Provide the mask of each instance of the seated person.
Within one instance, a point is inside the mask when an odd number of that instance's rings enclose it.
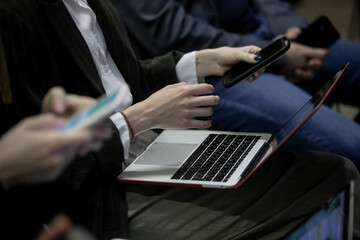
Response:
[[[259,0],[201,0],[197,1],[175,0],[155,0],[151,1],[143,0],[134,1],[120,0],[112,0],[123,18],[127,26],[132,45],[137,56],[141,59],[163,54],[173,49],[186,52],[200,49],[224,46],[238,47],[252,44],[263,47],[270,43],[274,38],[281,34],[286,34],[288,38],[295,40],[301,28],[308,26],[305,20],[293,11],[288,3],[278,0],[263,1]],[[214,115],[210,118],[213,122],[212,128],[219,130],[231,130],[249,132],[268,132],[275,135],[283,124],[311,97],[303,89],[314,93],[339,70],[346,62],[351,61],[350,65],[337,85],[331,96],[333,100],[359,106],[360,78],[359,44],[340,39],[328,49],[313,48],[293,42],[285,57],[270,65],[267,72],[261,75],[257,81],[234,86],[226,90],[220,79],[207,80],[215,86],[215,94],[219,95],[222,100],[214,109]],[[286,144],[286,148],[316,150],[335,153],[350,158],[360,170],[360,128],[359,124],[342,116],[324,105]]]
[[[144,131],[155,128],[208,128],[212,123],[208,120],[200,120],[195,117],[206,117],[213,113],[211,107],[220,101],[219,97],[213,94],[214,88],[208,84],[189,85],[178,81],[194,82],[210,75],[221,75],[232,66],[241,61],[255,63],[254,53],[260,49],[253,46],[241,48],[222,48],[198,51],[186,54],[175,52],[146,61],[138,61],[132,51],[121,17],[109,1],[45,0],[41,1],[33,0],[24,1],[2,0],[0,4],[0,26],[14,99],[12,104],[0,103],[0,109],[6,123],[14,124],[20,119],[41,111],[39,101],[52,86],[61,84],[68,92],[95,97],[119,87],[125,91],[121,107],[109,119],[113,134],[100,150],[75,159],[54,184],[12,189],[1,200],[0,223],[5,236],[30,238],[42,223],[48,222],[54,213],[63,212],[69,215],[73,221],[86,227],[99,239],[125,238],[138,239],[178,239],[191,238],[195,239],[264,238],[280,238],[352,179],[357,183],[356,212],[359,212],[359,173],[352,162],[340,156],[319,152],[297,151],[280,151],[276,154],[240,188],[236,190],[198,189],[192,188],[144,186],[140,185],[128,186],[137,197],[126,203],[125,184],[119,184],[116,178],[121,171],[121,164],[128,155],[130,139]],[[9,125],[1,124],[2,132]],[[132,211],[128,217],[128,203]],[[147,207],[150,200],[154,206]],[[359,221],[354,227],[359,228]]]

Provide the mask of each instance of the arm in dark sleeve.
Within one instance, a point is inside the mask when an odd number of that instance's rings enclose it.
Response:
[[[120,13],[125,22],[133,42],[133,44],[138,54],[143,56],[140,51],[147,51],[148,56],[156,56],[167,52],[174,49],[184,52],[188,52],[194,50],[208,48],[213,48],[223,46],[233,46],[256,45],[262,47],[269,43],[250,35],[241,35],[227,32],[211,25],[205,21],[194,17],[186,12],[185,7],[174,0],[154,0],[150,1],[146,0],[129,1],[125,0],[111,0]]]
[[[277,0],[253,0],[255,7],[259,14],[265,18],[270,33],[275,37],[280,34],[284,34],[289,28],[296,26],[302,28],[306,27],[307,25],[306,21],[294,11],[288,3],[283,1]]]

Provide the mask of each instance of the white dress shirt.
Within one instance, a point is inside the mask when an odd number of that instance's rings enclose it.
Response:
[[[121,103],[117,111],[122,111],[131,106],[133,99],[128,85],[119,71],[107,49],[106,43],[101,29],[97,21],[96,16],[92,9],[88,5],[87,0],[63,0],[64,3],[85,40],[90,50],[98,72],[105,90],[107,94],[118,88],[125,88]],[[189,84],[198,84],[196,73],[195,52],[190,52],[192,53],[185,54],[176,65],[176,73],[179,81],[187,82]],[[128,158],[128,154],[130,143],[130,138],[128,126],[125,120],[121,114],[118,112],[109,117],[118,129],[123,146],[125,159]]]

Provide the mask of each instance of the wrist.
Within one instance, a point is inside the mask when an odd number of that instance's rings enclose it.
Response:
[[[196,71],[198,79],[200,79],[210,75],[212,75],[211,70],[212,63],[214,60],[212,56],[212,49],[207,49],[205,50],[201,50],[196,52]]]
[[[129,126],[129,131],[133,131],[132,132],[133,136],[134,137],[140,133],[150,129],[152,128],[152,120],[150,116],[148,108],[144,107],[144,102],[141,102],[131,106],[123,111],[122,114],[126,116],[125,121],[131,126],[131,130]]]
[[[131,140],[134,138],[135,134],[131,124],[130,123],[130,122],[127,117],[125,113],[121,111],[120,112],[120,113],[123,117],[128,127],[130,139]]]

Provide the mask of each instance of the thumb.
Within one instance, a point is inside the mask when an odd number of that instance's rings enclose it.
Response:
[[[43,112],[52,112],[60,115],[64,112],[66,108],[65,105],[65,101],[66,95],[65,90],[61,87],[52,87],[46,95],[43,100]]]
[[[242,51],[236,51],[235,56],[236,60],[239,62],[245,62],[254,64],[260,61],[261,60],[261,56],[256,55],[256,54],[244,52]]]
[[[290,40],[296,40],[302,31],[299,27],[293,27],[289,29],[286,33],[286,37]]]

